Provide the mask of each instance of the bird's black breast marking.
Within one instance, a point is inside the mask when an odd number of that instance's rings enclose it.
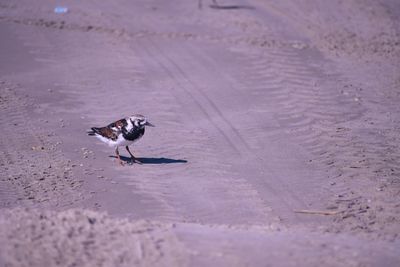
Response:
[[[145,129],[143,128],[135,127],[134,126],[132,130],[128,132],[124,127],[122,131],[123,136],[126,140],[133,141],[139,138],[144,135]]]

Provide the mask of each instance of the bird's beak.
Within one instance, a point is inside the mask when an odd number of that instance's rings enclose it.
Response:
[[[154,127],[156,126],[147,121],[145,125],[148,126]]]

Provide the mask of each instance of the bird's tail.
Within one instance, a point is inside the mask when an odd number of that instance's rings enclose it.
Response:
[[[95,136],[97,132],[98,134],[99,132],[99,128],[93,127],[92,126],[91,130],[88,130],[87,133],[89,136]]]

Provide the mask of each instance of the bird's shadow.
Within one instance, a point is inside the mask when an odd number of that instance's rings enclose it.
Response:
[[[136,158],[139,160],[141,164],[166,164],[181,163],[185,163],[189,162],[187,160],[179,159],[166,158],[162,157],[158,158],[150,157],[144,157],[138,158],[140,157]],[[132,163],[131,159],[130,157],[120,156],[121,160],[126,163]],[[112,155],[111,157],[111,155],[108,157],[117,158],[116,156]]]

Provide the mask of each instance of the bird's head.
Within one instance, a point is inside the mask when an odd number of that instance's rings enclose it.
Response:
[[[143,115],[136,114],[136,115],[131,116],[129,119],[133,125],[140,128],[144,128],[146,126],[156,127],[148,121]]]

